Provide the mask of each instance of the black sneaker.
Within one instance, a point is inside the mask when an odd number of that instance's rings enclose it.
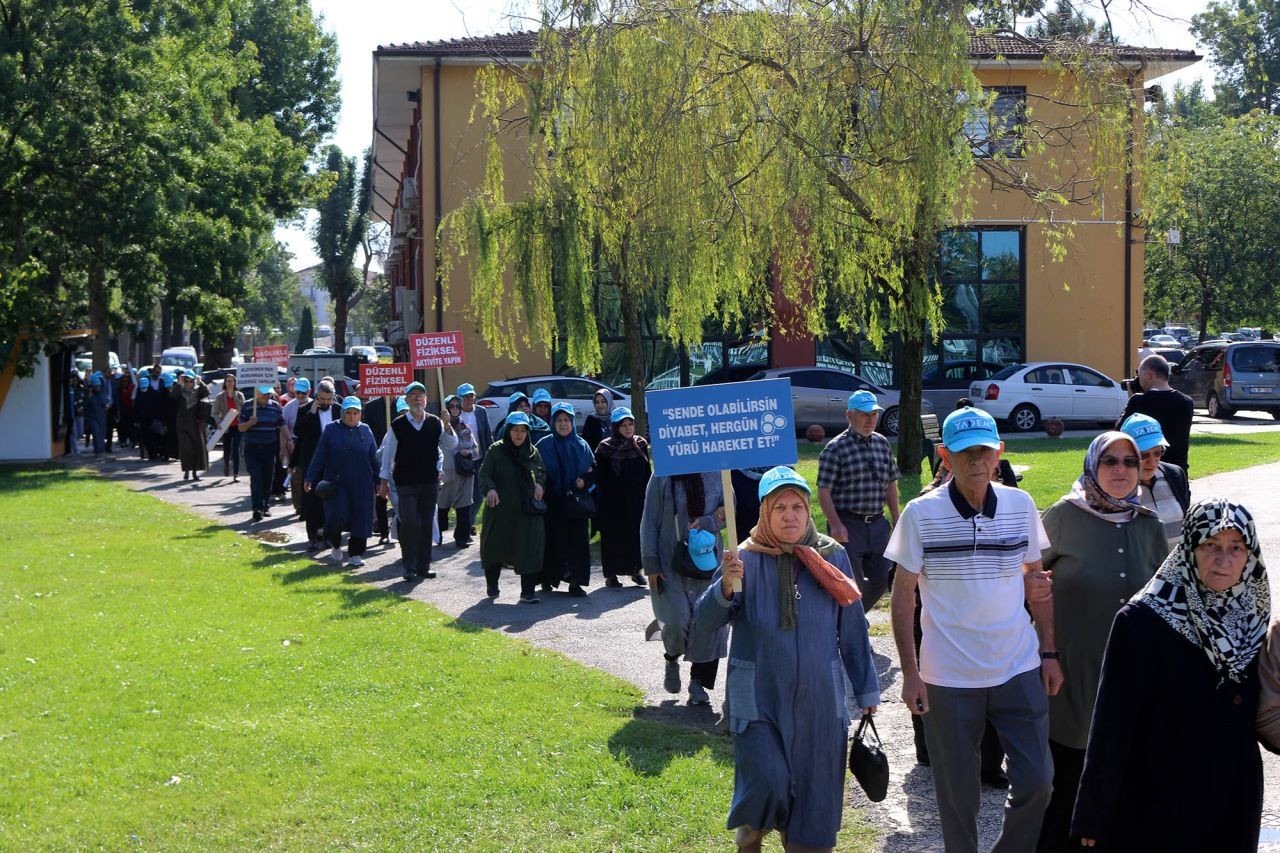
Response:
[[[587,597],[587,592],[582,587],[575,584],[571,584],[568,590],[568,594],[572,597]]]
[[[622,583],[614,576],[605,577],[605,586],[609,588],[622,588]]]
[[[522,604],[533,604],[540,603],[540,597],[535,593],[520,595],[519,602]]]
[[[644,587],[648,586],[646,577],[640,573],[631,575],[631,579],[638,587]]]
[[[271,512],[269,507],[262,509],[262,515],[266,517],[271,517]]]
[[[434,579],[438,576],[433,570],[427,569],[420,574],[421,577],[427,579]]]
[[[262,517],[263,517],[261,511],[255,510],[253,512],[253,521],[257,522],[261,521]]]
[[[496,585],[491,585],[487,587],[487,591],[486,596],[489,598],[495,598],[499,597],[499,587]]]

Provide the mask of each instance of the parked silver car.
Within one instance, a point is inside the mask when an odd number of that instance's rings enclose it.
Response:
[[[552,375],[541,375],[515,378],[491,382],[478,397],[477,404],[488,416],[491,427],[495,428],[507,414],[508,399],[511,394],[519,392],[531,397],[537,389],[546,389],[555,403],[566,402],[573,405],[576,413],[575,426],[580,429],[587,415],[594,412],[593,397],[598,390],[603,389],[610,391],[613,397],[613,407],[630,407],[632,398],[618,390],[592,379],[583,377]]]
[[[832,436],[848,427],[846,416],[848,397],[856,390],[868,390],[875,394],[879,405],[885,409],[880,418],[878,430],[888,436],[896,436],[899,431],[899,392],[883,388],[849,372],[823,367],[794,367],[762,370],[748,380],[786,378],[791,381],[794,419],[797,431],[802,435],[810,424],[819,424]],[[933,413],[933,406],[922,399],[922,414]]]

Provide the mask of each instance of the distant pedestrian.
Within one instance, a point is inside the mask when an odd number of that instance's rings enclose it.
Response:
[[[512,567],[521,578],[521,603],[538,603],[538,581],[542,573],[545,530],[543,516],[536,507],[544,498],[546,474],[540,455],[529,439],[529,416],[523,412],[512,412],[508,416],[485,457],[478,475],[485,498],[484,518],[481,528],[480,556],[486,579],[488,597],[495,598],[499,595],[499,578],[503,566]]]
[[[288,433],[287,449],[290,456],[293,454],[297,439],[296,427],[299,414],[308,408],[312,402],[310,380],[305,377],[298,377],[294,383],[294,389],[292,399],[282,405],[282,414]],[[302,472],[295,473],[290,467],[285,475],[292,504],[296,512],[301,516],[304,492]]]
[[[85,418],[86,428],[92,437],[93,453],[95,457],[101,455],[105,449],[105,436],[108,400],[103,378],[100,372],[94,371],[90,376],[86,398]]]
[[[435,578],[437,574],[432,569],[432,541],[439,487],[439,457],[441,452],[451,454],[456,450],[458,441],[452,424],[426,412],[427,396],[425,385],[415,380],[404,389],[409,410],[392,421],[383,442],[379,494],[385,498],[389,496],[388,485],[394,481],[397,493],[397,524],[402,557],[404,579]]]
[[[201,472],[208,469],[208,457],[205,426],[208,418],[209,406],[207,402],[209,391],[206,385],[191,371],[184,371],[170,392],[177,410],[176,420],[179,448],[179,458],[185,481],[190,476],[192,480],[199,481]]]
[[[532,414],[544,422],[549,425],[551,418],[551,409],[554,401],[549,391],[544,388],[537,388],[534,392],[531,398],[531,404]]]
[[[536,446],[537,442],[551,434],[550,425],[542,418],[533,413],[529,398],[521,392],[515,392],[508,397],[508,418],[512,413],[519,412],[526,414],[529,422],[529,432],[532,443]],[[504,432],[506,417],[495,428],[495,436]]]
[[[593,407],[594,411],[585,417],[581,431],[581,436],[594,454],[600,442],[610,435],[611,429],[610,417],[613,405],[612,394],[606,389],[598,389],[593,396]]]
[[[1154,511],[1163,523],[1170,550],[1175,547],[1180,539],[1184,515],[1192,500],[1186,471],[1178,466],[1163,461],[1168,445],[1159,422],[1147,415],[1134,414],[1122,421],[1121,430],[1133,438],[1140,452],[1141,461],[1139,498],[1142,505]]]
[[[590,581],[591,559],[587,516],[578,514],[578,499],[589,497],[594,485],[594,457],[588,445],[574,430],[574,407],[567,403],[558,403],[551,410],[553,434],[535,444],[546,469],[547,487],[546,541],[544,555],[543,591],[549,592],[567,580],[569,595],[584,598]]]
[[[870,391],[860,390],[848,397],[846,409],[848,428],[830,441],[820,453],[817,480],[819,501],[827,520],[831,537],[845,545],[862,595],[863,607],[869,612],[889,587],[891,562],[883,556],[890,537],[890,522],[883,517],[886,504],[894,526],[899,518],[898,469],[889,441],[875,431],[882,408]]]
[[[362,420],[370,429],[379,447],[383,447],[390,423],[400,413],[392,412],[389,416],[388,409],[395,409],[395,400],[387,397],[375,397],[364,402]],[[375,501],[374,533],[379,537],[379,544],[385,544],[389,541],[390,527],[388,508],[389,498],[383,496],[383,490],[379,489]]]
[[[320,488],[325,504],[325,537],[332,549],[330,560],[335,566],[343,563],[342,532],[348,532],[347,563],[353,567],[361,567],[372,528],[374,493],[379,474],[376,458],[377,446],[370,428],[361,423],[362,405],[359,397],[349,396],[343,400],[341,419],[326,426],[304,479],[304,491]]]
[[[464,549],[471,544],[471,519],[475,473],[478,469],[480,453],[468,424],[462,420],[462,401],[455,395],[450,395],[445,402],[445,416],[453,427],[458,443],[454,451],[442,453],[441,486],[437,502],[438,527],[442,534],[448,527],[448,519],[450,508],[454,511],[454,542],[457,548]]]
[[[70,436],[68,444],[68,453],[72,455],[80,455],[82,451],[80,445],[84,437],[85,419],[87,404],[87,388],[79,372],[73,368],[70,373],[69,388],[69,408],[71,415],[71,423]]]
[[[1144,589],[1117,612],[1106,646],[1071,833],[1085,845],[1120,851],[1202,851],[1252,853],[1259,848],[1263,785],[1256,721],[1260,698],[1259,657],[1270,617],[1270,587],[1253,518],[1245,507],[1218,497],[1196,502],[1187,513],[1180,541]]]
[[[238,428],[239,414],[243,409],[246,401],[243,393],[238,389],[236,375],[233,371],[228,371],[224,377],[222,389],[213,401],[212,416],[219,426],[229,413],[236,412],[223,435],[223,477],[231,477],[233,483],[238,481],[243,436]]]
[[[651,590],[651,604],[661,631],[665,657],[664,690],[677,695],[682,687],[679,661],[681,656],[691,663],[688,698],[689,705],[710,705],[708,690],[714,688],[720,659],[727,654],[727,628],[704,632],[694,632],[693,617],[696,600],[711,584],[723,550],[720,534],[726,523],[720,474],[707,472],[670,477],[654,475],[648,483],[640,530],[642,562]]]
[[[247,404],[248,421],[241,415],[237,427],[243,435],[243,449],[246,467],[250,477],[250,495],[254,522],[270,515],[269,498],[275,468],[280,460],[287,459],[287,435],[280,406],[273,398],[273,386],[266,384],[256,386],[254,400]]]
[[[144,460],[155,460],[161,455],[163,439],[159,431],[162,424],[158,417],[159,409],[160,392],[148,373],[142,373],[138,379],[138,389],[135,400],[135,413],[138,423],[140,458]]]
[[[163,420],[163,428],[161,434],[163,438],[163,459],[167,462],[179,458],[180,454],[178,433],[177,429],[178,401],[173,392],[177,384],[177,372],[161,373],[161,396],[158,402],[159,417]]]
[[[341,419],[341,404],[335,400],[335,387],[329,379],[323,379],[317,385],[316,394],[311,403],[300,411],[296,424],[296,438],[289,464],[292,473],[303,483],[325,428],[330,424]],[[307,491],[304,486],[300,486],[303,496],[301,513],[307,534],[307,551],[314,553],[324,548],[324,500],[313,490]]]
[[[622,585],[619,578],[629,576],[637,586],[648,586],[643,571],[640,537],[640,529],[648,483],[652,474],[648,441],[636,434],[634,416],[629,408],[619,407],[611,412],[611,435],[600,442],[595,452],[596,498],[597,509],[596,526],[599,531],[602,572],[607,586],[616,588]]]
[[[1117,430],[1129,416],[1138,413],[1148,415],[1160,423],[1164,439],[1168,442],[1163,461],[1180,467],[1185,471],[1189,469],[1189,438],[1194,412],[1194,404],[1190,397],[1169,386],[1170,368],[1168,362],[1160,355],[1154,354],[1141,360],[1138,370],[1138,380],[1142,391],[1130,397],[1122,414],[1116,423]]]
[[[486,409],[476,407],[477,396],[475,387],[469,383],[464,383],[458,386],[456,394],[462,401],[461,419],[469,428],[478,450],[476,458],[477,470],[494,439]],[[470,534],[473,538],[476,534],[475,520],[483,499],[478,476],[473,478],[473,498]]]
[[[839,542],[818,533],[810,516],[808,483],[791,469],[781,465],[766,472],[759,484],[760,514],[739,556],[726,553],[712,583],[696,602],[696,631],[708,634],[733,622],[733,643],[728,682],[728,726],[733,739],[735,779],[727,826],[736,829],[738,850],[761,851],[763,837],[776,829],[783,837],[785,850],[830,851],[835,847],[843,813],[849,719],[846,677],[852,686],[854,703],[866,714],[875,713],[881,698],[866,620],[847,554]]]

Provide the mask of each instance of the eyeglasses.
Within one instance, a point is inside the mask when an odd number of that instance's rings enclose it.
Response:
[[[1140,453],[1142,460],[1146,461],[1153,458],[1157,459],[1162,458],[1165,452],[1165,448],[1161,446],[1148,451]]]
[[[1121,457],[1107,456],[1102,456],[1099,461],[1099,466],[1109,468],[1118,467],[1122,465],[1127,468],[1134,469],[1138,468],[1140,464],[1139,458],[1132,456]]]

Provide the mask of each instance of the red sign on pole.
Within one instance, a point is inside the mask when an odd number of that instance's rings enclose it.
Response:
[[[413,368],[418,369],[427,369],[463,365],[465,361],[464,351],[461,331],[409,335]]]
[[[407,363],[394,363],[390,364],[363,364],[359,366],[360,396],[367,398],[386,396],[398,396],[404,393],[405,387],[413,381],[413,366]]]
[[[289,347],[285,345],[253,347],[253,361],[259,363],[274,363],[286,369],[289,365]]]

